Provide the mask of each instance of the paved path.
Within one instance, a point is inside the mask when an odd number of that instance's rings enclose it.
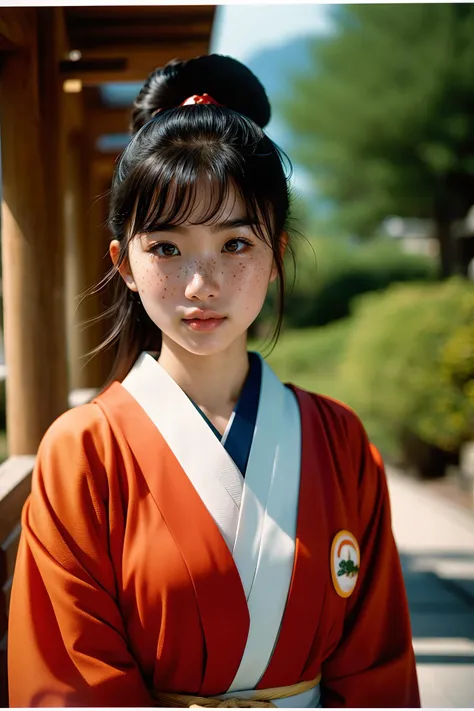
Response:
[[[423,485],[389,469],[388,476],[392,505],[393,528],[400,551],[410,605],[414,641],[423,706],[433,708],[451,708],[474,707],[474,514],[428,490]]]

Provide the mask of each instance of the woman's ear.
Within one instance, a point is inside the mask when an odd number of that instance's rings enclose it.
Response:
[[[109,247],[109,254],[114,265],[118,270],[120,275],[129,289],[136,292],[138,291],[133,275],[131,271],[128,256],[124,259],[119,267],[117,267],[120,253],[120,244],[119,240],[111,240]]]
[[[287,232],[282,232],[280,236],[279,243],[279,247],[281,259],[283,262],[285,252],[288,244],[288,236]],[[273,260],[273,264],[270,278],[270,282],[273,282],[278,276],[278,272],[275,260]]]

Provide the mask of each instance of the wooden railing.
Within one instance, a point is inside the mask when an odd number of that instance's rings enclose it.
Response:
[[[21,514],[23,506],[30,492],[31,484],[31,478],[35,461],[35,456],[12,456],[0,465],[0,708],[8,707],[7,672],[7,638],[8,616],[12,579],[21,531]],[[97,391],[93,389],[71,391],[68,404],[72,407],[85,403],[92,399]]]
[[[8,706],[6,658],[8,612],[12,580],[21,529],[21,511],[31,488],[31,477],[35,460],[35,456],[20,456],[7,459],[0,467],[0,583],[1,587],[0,610],[0,707]]]

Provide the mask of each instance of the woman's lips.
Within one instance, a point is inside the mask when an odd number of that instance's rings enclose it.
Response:
[[[205,332],[212,331],[219,327],[224,321],[226,317],[221,317],[217,318],[210,318],[202,319],[198,318],[190,319],[183,319],[183,322],[190,328],[195,331]]]

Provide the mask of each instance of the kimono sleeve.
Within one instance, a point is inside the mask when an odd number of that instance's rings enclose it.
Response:
[[[362,425],[354,415],[351,436],[351,448],[355,457],[358,482],[359,541],[361,556],[359,577],[354,592],[347,600],[343,634],[339,645],[325,661],[322,668],[322,706],[335,707],[419,707],[420,703],[408,605],[399,557],[392,531],[389,497],[383,462],[376,448],[369,443]]]
[[[115,468],[114,445],[107,420],[96,404],[88,404],[65,413],[54,423],[45,436],[40,447],[32,480],[32,490],[22,512],[22,532],[13,581],[9,620],[8,645],[8,668],[10,707],[68,706],[153,706],[152,701],[127,643],[127,636],[117,602],[117,588],[113,566],[108,551],[109,526],[108,519],[108,478]]]

